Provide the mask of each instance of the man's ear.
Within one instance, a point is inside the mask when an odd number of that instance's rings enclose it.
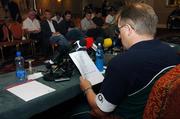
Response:
[[[129,36],[134,32],[134,29],[132,27],[132,25],[131,27],[128,23],[126,26],[128,34],[127,32],[128,37]]]

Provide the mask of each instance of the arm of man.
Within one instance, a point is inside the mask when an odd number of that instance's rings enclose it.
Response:
[[[36,26],[35,24],[36,28],[34,32],[38,33],[41,32],[41,28],[40,21],[36,19],[36,24],[35,22]]]
[[[87,26],[85,20],[83,18],[81,21],[81,30],[87,31],[85,30],[87,30]]]
[[[93,90],[91,86],[90,82],[82,77],[80,77],[80,85],[82,92],[83,90],[86,95],[86,97],[90,106],[92,110],[92,115],[96,117],[104,117],[108,115],[108,113],[101,111],[98,107],[96,103],[96,95]]]
[[[25,33],[37,33],[41,32],[41,28],[40,23],[39,21],[35,19],[33,23],[29,23],[28,21],[23,21],[22,29],[23,29]]]
[[[43,38],[44,39],[48,38],[52,36],[52,33],[49,26],[47,21],[43,21],[43,23],[42,21],[40,25]]]

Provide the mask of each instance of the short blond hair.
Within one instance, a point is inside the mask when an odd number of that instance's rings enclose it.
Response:
[[[128,24],[132,26],[135,29],[137,33],[143,35],[141,34],[146,34],[154,36],[155,35],[158,21],[158,18],[155,12],[152,7],[144,3],[134,3],[123,6],[119,11],[118,14],[118,18],[120,18],[121,23]]]

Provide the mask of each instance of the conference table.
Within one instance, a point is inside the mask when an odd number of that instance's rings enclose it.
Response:
[[[27,119],[34,115],[47,110],[68,100],[80,94],[81,92],[79,85],[79,77],[80,75],[78,71],[76,70],[75,70],[72,77],[71,76],[71,80],[62,82],[58,82],[48,81],[43,80],[43,77],[35,80],[50,87],[54,89],[55,89],[55,91],[36,98],[26,102],[27,101],[25,101],[13,94],[8,91],[7,90],[8,87],[13,87],[11,86],[17,85],[17,80],[15,76],[15,72],[12,72],[0,75],[0,119]],[[44,66],[38,66],[40,67],[36,67],[36,71],[40,70],[45,69]]]

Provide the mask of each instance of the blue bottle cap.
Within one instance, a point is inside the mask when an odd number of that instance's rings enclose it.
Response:
[[[17,58],[19,56],[21,56],[21,52],[19,51],[17,51],[16,54]]]

